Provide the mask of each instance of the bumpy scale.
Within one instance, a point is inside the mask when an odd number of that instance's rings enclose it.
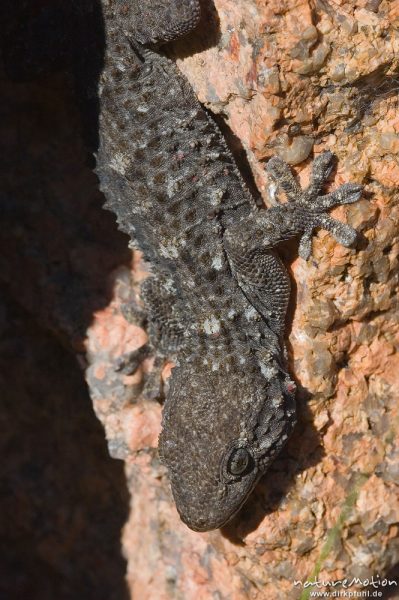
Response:
[[[151,264],[152,275],[144,290],[149,313],[150,344],[160,347],[164,356],[170,347],[177,365],[173,370],[165,402],[159,448],[162,461],[168,468],[173,494],[181,519],[192,529],[202,531],[221,527],[238,511],[258,480],[284,445],[295,424],[295,387],[287,371],[284,343],[284,324],[290,290],[288,275],[275,250],[277,244],[294,236],[300,236],[300,255],[307,259],[311,251],[311,238],[315,228],[324,228],[346,247],[355,241],[356,231],[326,215],[327,208],[357,201],[362,187],[348,183],[329,195],[321,195],[322,187],[331,170],[333,156],[328,151],[315,159],[310,186],[302,192],[285,163],[277,157],[270,159],[267,170],[286,195],[289,202],[260,211],[246,188],[218,127],[198,102],[188,83],[171,61],[151,47],[190,31],[199,21],[199,7],[196,0],[121,3],[103,0],[107,32],[107,56],[100,88],[100,145],[96,169],[109,207],[117,216],[118,222]]]

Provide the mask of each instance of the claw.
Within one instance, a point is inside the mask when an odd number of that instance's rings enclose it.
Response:
[[[274,156],[269,161],[267,165],[267,170],[272,177],[277,186],[282,188],[286,195],[288,200],[293,201],[297,200],[302,193],[288,165],[278,156]]]

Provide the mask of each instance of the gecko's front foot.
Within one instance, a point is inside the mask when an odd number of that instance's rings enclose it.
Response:
[[[326,211],[335,206],[353,203],[359,200],[363,189],[361,185],[348,183],[341,186],[329,194],[321,195],[322,189],[333,168],[334,155],[328,150],[315,159],[312,166],[312,172],[309,186],[304,191],[299,187],[288,165],[280,157],[273,157],[268,161],[267,169],[277,186],[285,192],[288,202],[298,207],[299,217],[303,219],[303,229],[299,249],[299,254],[303,259],[307,260],[311,254],[311,243],[314,230],[319,227],[330,232],[339,243],[345,246],[351,246],[357,238],[357,231],[350,226],[330,217]]]
[[[142,393],[143,397],[149,400],[160,400],[164,396],[163,392],[162,371],[167,361],[167,357],[156,351],[154,347],[150,344],[145,344],[134,351],[121,355],[115,364],[115,370],[124,375],[132,375],[137,371],[145,359],[150,358],[154,358],[154,362],[150,372],[144,374],[144,383]]]
[[[142,395],[148,399],[160,399],[164,397],[163,389],[162,372],[165,365],[169,360],[175,363],[177,354],[181,346],[183,337],[184,327],[179,318],[178,309],[175,304],[174,299],[172,282],[161,273],[156,276],[152,275],[143,282],[140,287],[143,307],[134,302],[124,305],[123,314],[128,321],[145,328],[148,335],[148,342],[136,350],[122,355],[117,361],[116,370],[125,375],[130,375],[136,372],[145,359],[150,358],[155,359],[150,372],[144,372],[144,383]]]
[[[149,357],[153,354],[153,350],[148,344],[144,344],[144,345],[133,351],[122,355],[118,359],[115,366],[115,370],[125,375],[132,375],[137,371],[141,364],[145,359]]]

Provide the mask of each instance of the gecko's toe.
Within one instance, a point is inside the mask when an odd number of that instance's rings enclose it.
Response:
[[[320,196],[318,199],[318,207],[324,210],[330,209],[335,206],[350,204],[358,201],[363,193],[363,186],[356,184],[348,183],[342,185],[332,192],[324,196]]]
[[[152,350],[148,344],[146,344],[131,352],[126,353],[121,356],[117,359],[115,369],[116,371],[125,375],[131,375],[135,373],[144,359],[151,355]]]
[[[358,238],[358,232],[353,228],[349,225],[341,222],[333,218],[326,214],[322,214],[317,220],[317,225],[331,233],[338,243],[346,247],[352,246],[356,242]]]
[[[150,372],[145,378],[142,394],[145,399],[150,400],[160,400],[164,397],[163,390],[163,385],[160,370]]]
[[[296,181],[289,166],[278,156],[274,156],[268,161],[266,169],[277,186],[281,188],[285,193],[289,201],[296,201],[300,196],[301,190]]]
[[[305,231],[301,237],[298,251],[299,255],[302,259],[306,261],[310,258],[312,251],[312,236],[314,230],[310,229]]]
[[[316,180],[323,183],[327,180],[330,175],[334,165],[335,158],[333,152],[327,151],[321,154],[314,159],[312,166],[312,172],[311,179],[312,181]]]

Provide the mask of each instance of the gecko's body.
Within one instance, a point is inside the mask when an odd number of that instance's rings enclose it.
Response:
[[[195,27],[200,12],[196,0],[174,1],[153,2],[139,15],[138,3],[104,2],[107,30],[107,56],[100,89],[100,145],[96,169],[109,207],[117,216],[120,228],[129,234],[151,265],[152,275],[142,289],[149,311],[150,340],[165,353],[172,351],[176,361],[164,407],[160,449],[161,458],[168,468],[174,497],[182,519],[193,529],[204,530],[220,527],[238,511],[259,478],[283,446],[295,424],[295,388],[287,372],[284,344],[284,322],[289,296],[289,278],[274,249],[278,243],[294,236],[301,236],[300,254],[309,256],[312,231],[319,226],[329,230],[341,243],[350,244],[356,239],[353,229],[328,217],[324,210],[335,205],[357,201],[361,187],[347,184],[328,196],[320,196],[322,185],[331,168],[331,155],[327,152],[315,161],[312,183],[306,192],[300,191],[285,164],[278,157],[269,161],[269,173],[285,191],[289,202],[269,210],[259,210],[245,186],[219,129],[201,106],[185,78],[179,72],[173,62],[147,46],[177,37]]]

